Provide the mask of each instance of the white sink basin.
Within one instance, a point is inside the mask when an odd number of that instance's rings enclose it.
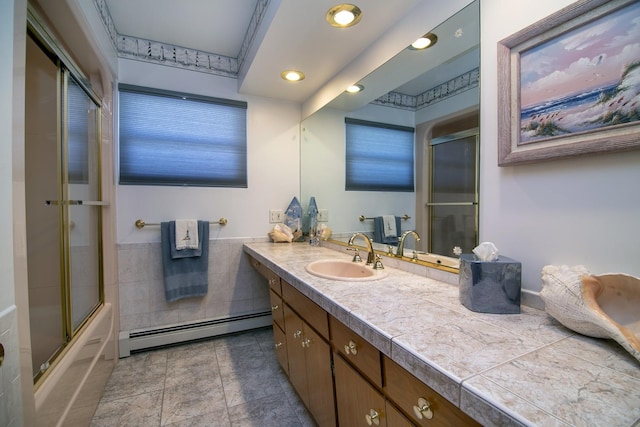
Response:
[[[371,266],[367,266],[363,263],[355,263],[350,261],[329,259],[310,262],[305,268],[308,272],[316,276],[334,280],[349,281],[368,281],[377,280],[386,277],[389,273],[385,270],[374,270]]]

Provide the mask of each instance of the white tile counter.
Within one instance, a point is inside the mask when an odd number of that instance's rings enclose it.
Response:
[[[304,267],[311,261],[330,258],[351,259],[350,253],[299,243],[292,244],[246,243],[245,250],[323,308],[362,336],[384,353],[482,424],[488,426],[640,426],[640,363],[615,342],[584,337],[565,328],[543,311],[523,306],[520,314],[488,314],[472,312],[459,303],[457,286],[388,266],[389,276],[380,280],[365,282],[334,281],[317,277],[307,272]]]

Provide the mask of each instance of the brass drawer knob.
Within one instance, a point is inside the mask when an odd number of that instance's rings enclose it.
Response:
[[[296,339],[300,338],[302,334],[302,331],[300,330],[298,330],[293,333],[293,338]]]
[[[380,424],[380,415],[376,410],[372,409],[370,409],[369,413],[365,415],[365,417],[366,421],[369,426],[376,425],[376,426]]]
[[[354,341],[350,340],[349,343],[344,346],[344,350],[347,355],[351,354],[353,355],[357,355],[358,349],[357,350],[357,345]]]
[[[432,419],[433,415],[433,411],[432,411],[430,402],[424,398],[420,397],[418,400],[418,404],[413,406],[414,413],[419,420],[424,418],[428,419]]]
[[[272,311],[275,311],[279,309],[279,305],[273,305],[271,308]]]
[[[277,280],[274,278],[272,278],[268,280],[269,285],[272,286],[276,284]]]
[[[277,349],[281,347],[282,347],[283,343],[281,342],[279,342],[275,344],[275,349]]]
[[[312,342],[311,339],[307,338],[305,338],[302,342],[302,347],[305,348],[309,348]]]

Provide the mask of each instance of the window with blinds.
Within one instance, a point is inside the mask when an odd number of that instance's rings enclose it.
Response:
[[[247,104],[243,102],[165,91],[121,84],[119,90],[119,184],[148,185],[180,185],[247,188],[247,152],[246,119]]]
[[[381,191],[414,192],[414,128],[345,118],[346,138],[346,180],[345,187],[347,191]]]

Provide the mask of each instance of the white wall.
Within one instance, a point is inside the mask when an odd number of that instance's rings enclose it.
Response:
[[[117,186],[118,226],[118,243],[158,242],[160,238],[159,227],[147,227],[142,230],[135,229],[134,222],[139,218],[152,223],[179,218],[194,218],[215,220],[225,216],[230,222],[224,227],[211,226],[211,238],[250,237],[266,237],[272,226],[269,222],[268,209],[286,209],[293,197],[299,195],[299,132],[300,106],[294,103],[258,97],[237,94],[237,80],[233,79],[130,60],[120,59],[119,82],[150,87],[222,98],[247,101],[248,188],[223,188],[132,186]]]
[[[481,117],[480,240],[494,242],[502,254],[521,261],[523,269],[523,287],[537,292],[541,287],[540,273],[543,266],[549,264],[585,265],[592,273],[619,272],[640,276],[639,250],[640,228],[638,221],[640,210],[640,151],[549,161],[535,164],[506,167],[497,167],[497,72],[496,45],[498,41],[570,4],[574,0],[540,0],[533,2],[502,0],[481,0]]]

